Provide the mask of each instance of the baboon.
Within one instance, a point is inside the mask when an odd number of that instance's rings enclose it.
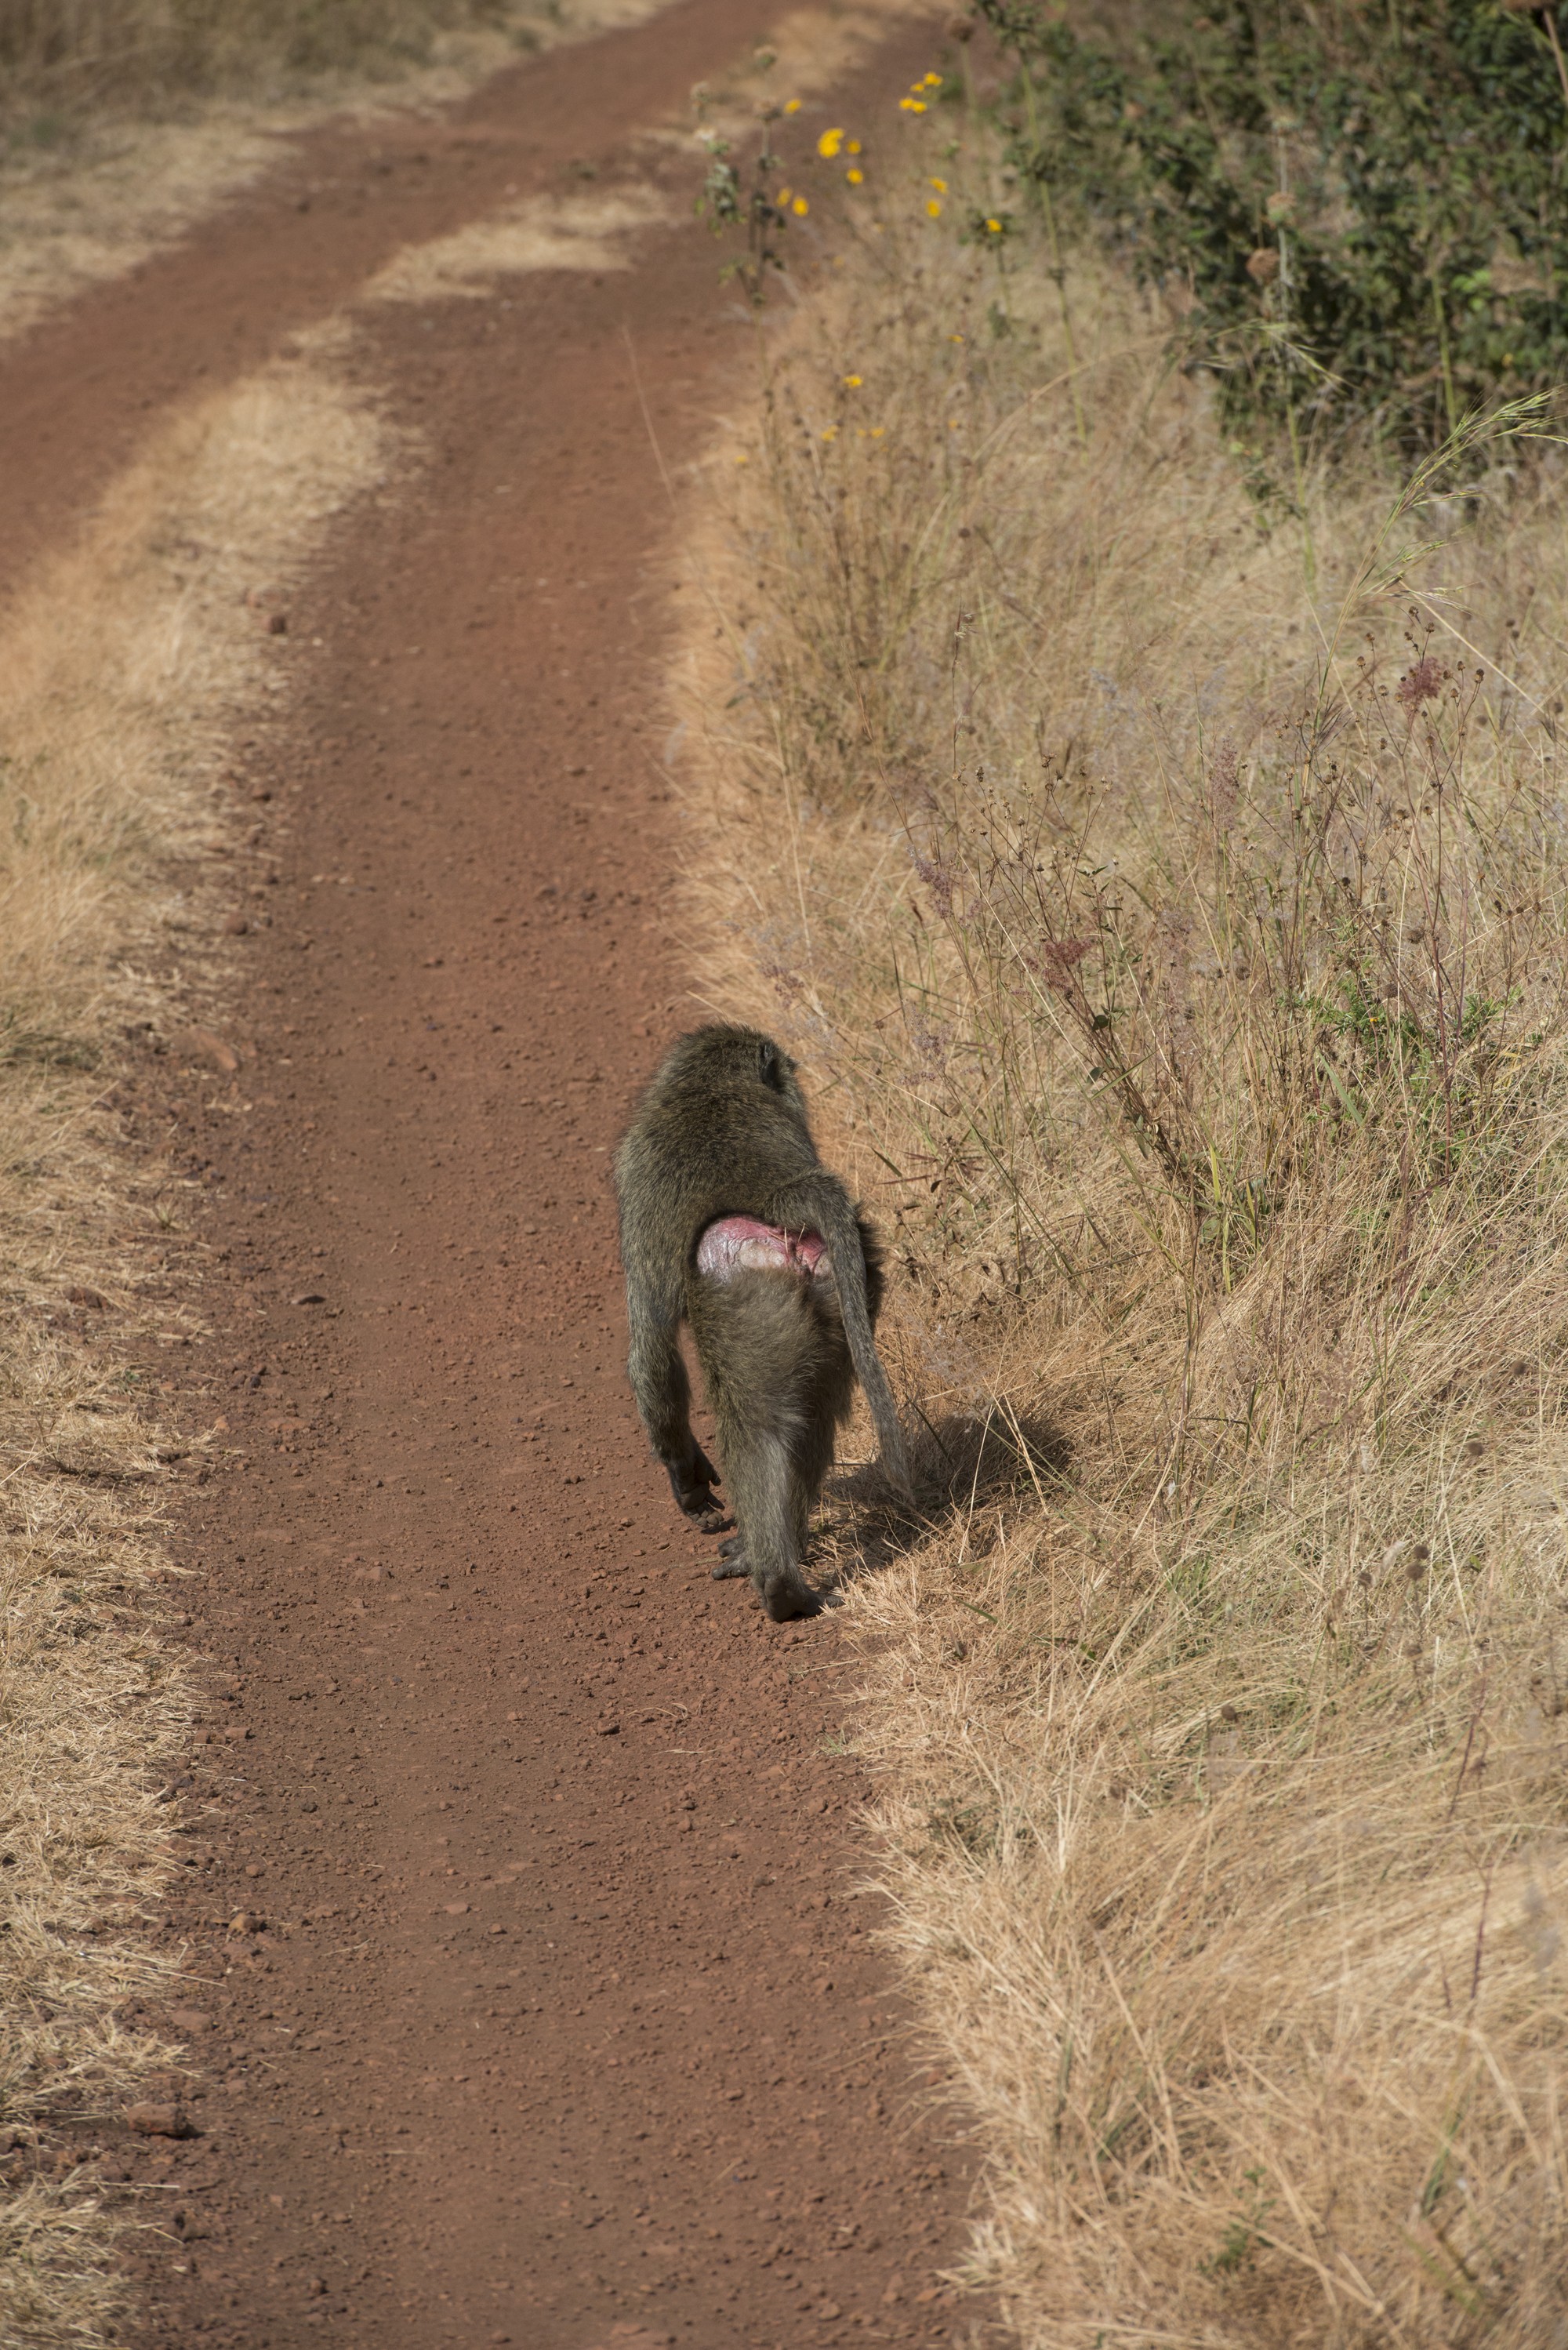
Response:
[[[813,1611],[819,1604],[800,1573],[809,1520],[859,1378],[875,1419],[884,1471],[903,1493],[909,1490],[902,1432],[872,1334],[883,1288],[880,1252],[841,1183],[819,1160],[792,1060],[770,1038],[752,1029],[711,1024],[679,1041],[647,1089],[614,1163],[630,1334],[628,1373],[640,1416],[681,1510],[709,1531],[722,1530],[725,1514],[711,1488],[721,1477],[694,1439],[679,1326],[689,1323],[717,1432],[722,1471],[737,1531],[715,1575],[748,1575],[774,1621]]]

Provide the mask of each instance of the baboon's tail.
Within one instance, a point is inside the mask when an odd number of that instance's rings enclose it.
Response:
[[[892,1392],[876,1347],[867,1295],[865,1261],[857,1213],[842,1186],[831,1176],[818,1182],[805,1180],[790,1186],[788,1214],[780,1221],[816,1230],[826,1241],[832,1263],[843,1324],[856,1374],[867,1397],[877,1435],[882,1467],[888,1479],[906,1498],[912,1490],[907,1450]]]

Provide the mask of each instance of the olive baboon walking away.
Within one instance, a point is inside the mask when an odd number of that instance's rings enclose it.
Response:
[[[774,1621],[814,1610],[819,1603],[800,1574],[811,1510],[833,1459],[836,1431],[848,1417],[857,1376],[874,1415],[885,1473],[907,1494],[909,1476],[901,1428],[872,1334],[883,1286],[879,1250],[841,1183],[819,1160],[792,1060],[768,1037],[752,1029],[709,1025],[679,1041],[649,1087],[617,1155],[615,1170],[630,1334],[629,1377],[642,1420],[682,1511],[709,1529],[723,1523],[714,1469],[694,1439],[679,1328],[689,1323],[717,1432],[718,1451],[738,1533],[716,1575],[748,1575]]]

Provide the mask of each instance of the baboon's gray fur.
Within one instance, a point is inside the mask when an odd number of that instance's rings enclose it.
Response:
[[[769,1615],[778,1621],[817,1606],[800,1572],[810,1512],[822,1485],[858,1378],[875,1418],[885,1473],[905,1493],[909,1482],[902,1431],[872,1333],[883,1287],[879,1250],[841,1182],[819,1160],[793,1062],[773,1040],[752,1029],[711,1025],[677,1043],[648,1088],[615,1163],[630,1334],[629,1377],[643,1423],[682,1511],[709,1528],[722,1523],[713,1469],[691,1430],[690,1388],[678,1338],[682,1319],[691,1325],[739,1536],[717,1574],[749,1574]],[[707,1226],[726,1216],[747,1216],[787,1232],[819,1234],[826,1249],[815,1272],[741,1266],[721,1280],[697,1270],[697,1246]]]

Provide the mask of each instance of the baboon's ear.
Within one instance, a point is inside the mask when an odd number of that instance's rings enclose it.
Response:
[[[759,1074],[763,1083],[776,1092],[782,1093],[792,1065],[775,1044],[764,1038],[759,1045]]]

